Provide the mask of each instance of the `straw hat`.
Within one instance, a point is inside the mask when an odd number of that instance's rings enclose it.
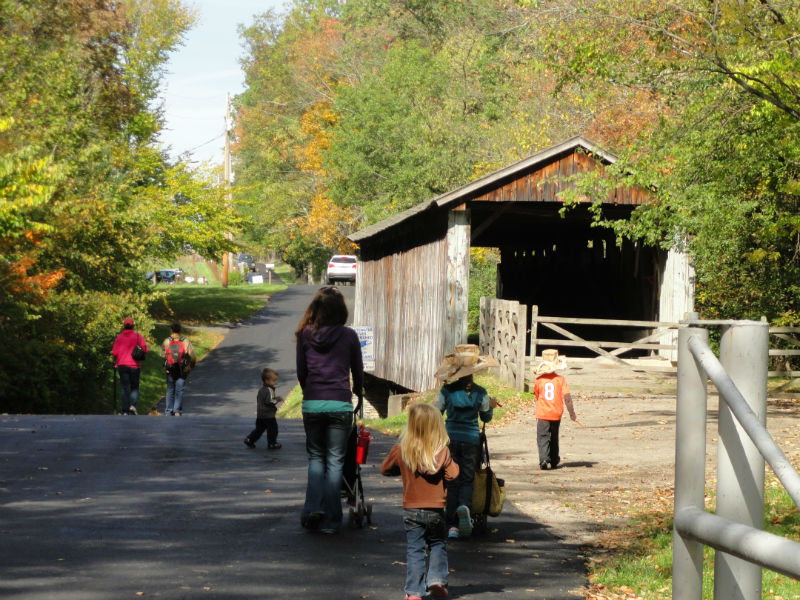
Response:
[[[567,369],[566,358],[558,355],[558,351],[554,349],[542,350],[541,361],[535,368],[535,376],[539,376],[544,374],[553,373],[558,370]]]
[[[471,344],[461,344],[455,346],[454,353],[446,355],[435,374],[436,378],[447,383],[454,381],[466,376],[485,369],[499,367],[498,361],[490,356],[481,356],[477,345]]]

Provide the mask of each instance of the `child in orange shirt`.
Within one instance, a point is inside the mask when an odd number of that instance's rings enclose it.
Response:
[[[401,475],[403,484],[404,526],[407,538],[407,574],[405,586],[406,600],[419,600],[429,592],[434,598],[443,598],[448,596],[447,584],[449,571],[447,558],[445,509],[446,495],[444,482],[455,479],[459,473],[459,465],[452,460],[448,446],[449,440],[441,413],[430,404],[418,403],[411,406],[408,413],[408,422],[399,439],[399,444],[394,445],[381,465],[381,474],[389,476]],[[428,557],[426,566],[426,550]]]
[[[535,375],[534,392],[536,400],[537,440],[540,470],[556,469],[560,461],[559,450],[559,428],[565,404],[572,421],[577,421],[569,389],[565,378],[557,374],[556,370],[566,369],[566,362],[564,357],[559,357],[557,350],[549,349],[542,352],[541,362],[536,368]]]

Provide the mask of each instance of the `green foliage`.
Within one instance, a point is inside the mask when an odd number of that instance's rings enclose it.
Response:
[[[796,3],[720,0],[702,3],[689,0],[664,5],[637,1],[611,2],[591,0],[562,11],[563,24],[551,38],[551,64],[564,84],[576,84],[610,98],[624,99],[634,89],[646,94],[658,114],[629,134],[612,185],[624,183],[652,189],[657,201],[637,210],[630,222],[605,223],[622,235],[665,246],[687,244],[697,275],[697,306],[706,318],[757,318],[764,315],[774,322],[796,323],[800,300],[800,253],[800,217],[797,182],[800,178],[800,116],[798,68],[795,33],[800,25],[800,8]]]
[[[191,248],[211,256],[233,247],[224,234],[238,225],[211,174],[190,172],[184,164],[170,165],[157,144],[162,121],[157,96],[165,62],[194,18],[178,0],[125,0],[113,3],[67,0],[39,3],[16,0],[0,0],[0,215],[0,347],[0,411],[95,412],[107,410],[110,386],[108,352],[124,316],[144,316],[150,289],[140,274],[147,259],[172,257]]]
[[[236,191],[254,222],[246,237],[277,251],[298,271],[346,248],[346,235],[564,138],[580,129],[591,115],[571,89],[552,97],[553,78],[541,65],[536,20],[513,4],[488,0],[418,2],[359,0],[342,4],[327,2],[296,2],[282,19],[272,12],[257,17],[251,27],[243,29],[247,90],[237,98]],[[319,235],[320,220],[336,224],[327,228],[332,237]],[[320,216],[320,204],[328,210]]]
[[[485,297],[489,299],[496,297],[497,279],[497,265],[499,261],[499,253],[494,249],[472,248],[470,254],[470,270],[468,312],[468,337],[479,335],[480,315],[480,298]]]

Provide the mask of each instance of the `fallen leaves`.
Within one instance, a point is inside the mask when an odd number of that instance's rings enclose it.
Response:
[[[600,584],[591,584],[587,593],[586,600],[645,600],[645,598],[634,593],[631,588],[624,586],[611,590]]]

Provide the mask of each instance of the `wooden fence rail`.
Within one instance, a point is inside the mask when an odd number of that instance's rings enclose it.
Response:
[[[533,366],[539,347],[576,347],[585,348],[624,367],[642,369],[641,365],[627,362],[620,356],[632,350],[646,350],[670,360],[673,365],[677,362],[677,329],[687,327],[686,323],[634,320],[542,316],[538,314],[538,306],[532,305],[529,334],[529,357],[526,363]],[[523,334],[527,312],[527,307],[514,301],[481,298],[481,322],[480,337],[481,351],[492,355],[501,362],[501,379],[516,389],[523,389],[526,360],[521,361],[520,356],[525,356]],[[770,357],[787,357],[800,356],[800,327],[776,327],[769,327],[770,345],[768,353]],[[567,326],[585,326],[622,327],[629,329],[642,329],[642,337],[632,341],[588,340],[568,330]],[[768,372],[770,376],[800,377],[800,370],[794,370],[790,367]],[[692,322],[704,326],[717,326],[729,324],[727,320],[704,320]],[[540,338],[540,326],[563,337],[560,338]],[[781,343],[779,348],[775,343],[778,339]],[[655,371],[664,369],[651,368]]]

